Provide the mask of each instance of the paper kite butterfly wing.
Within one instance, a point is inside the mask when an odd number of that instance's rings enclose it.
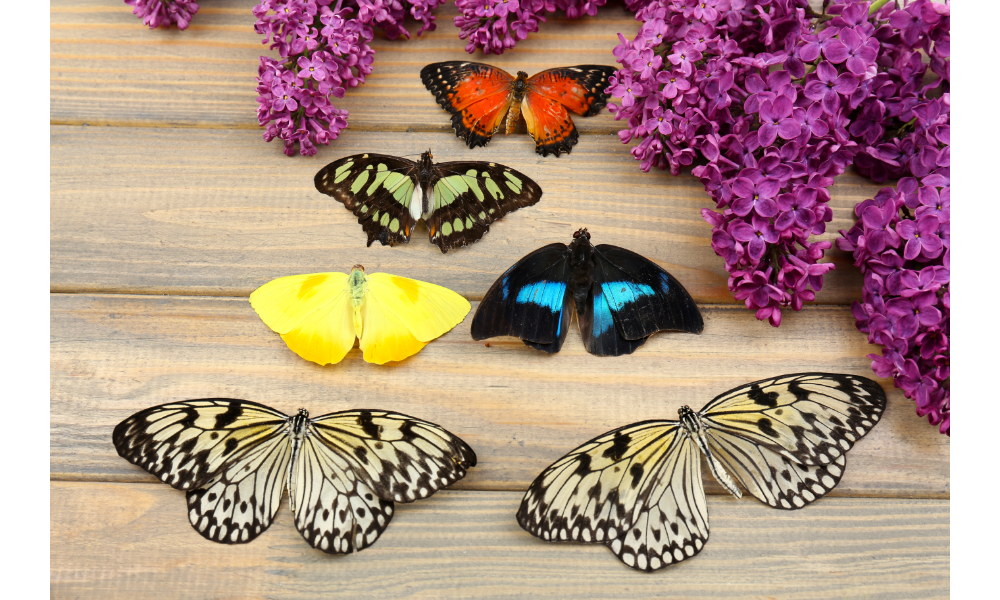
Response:
[[[477,462],[476,454],[465,442],[439,425],[397,413],[375,410],[350,410],[325,415],[311,420],[312,434],[303,445],[301,461],[296,465],[295,488],[292,493],[296,527],[310,544],[326,552],[342,554],[358,551],[373,544],[385,529],[394,512],[394,502],[406,503],[425,498],[463,478]]]
[[[285,486],[285,474],[290,453],[288,441],[284,431],[288,417],[263,405],[243,400],[218,398],[210,398],[164,404],[141,411],[122,421],[113,431],[112,440],[120,456],[146,470],[177,489],[187,491],[188,515],[192,525],[204,538],[223,543],[246,543],[267,529],[278,509]]]
[[[578,140],[578,133],[568,111],[585,116],[592,116],[605,106],[609,97],[605,90],[608,86],[610,76],[617,70],[613,67],[596,65],[581,65],[546,70],[527,79],[527,88],[521,108],[529,131],[536,143],[536,152],[545,156],[553,152],[557,157],[562,153],[569,153]]]
[[[885,393],[876,382],[860,376],[825,373],[802,373],[779,376],[740,386],[715,398],[700,411],[711,449],[732,475],[751,493],[761,501],[775,508],[799,509],[823,496],[835,487],[842,477],[846,464],[846,453],[877,424],[886,406]]]
[[[590,296],[580,319],[581,334],[588,351],[599,356],[615,356],[632,353],[654,333],[663,330],[676,330],[699,334],[703,329],[703,320],[696,304],[681,284],[669,273],[641,255],[616,246],[603,244],[596,246],[593,283]]]
[[[544,470],[528,488],[517,513],[517,521],[526,531],[546,541],[570,541],[605,544],[628,567],[649,572],[683,560],[700,552],[709,536],[707,505],[702,484],[700,454],[694,443],[677,421],[645,421],[607,432],[575,449]]]
[[[422,82],[435,97],[439,105],[452,114],[452,123],[458,137],[466,141],[469,147],[485,146],[499,127],[511,106],[513,77],[503,70],[486,64],[463,61],[449,61],[426,65],[420,72]]]
[[[415,163],[407,159],[379,154],[359,154],[342,158],[327,165],[316,174],[314,181],[317,190],[341,202],[358,217],[358,221],[368,237],[367,246],[377,240],[383,245],[391,246],[408,242],[410,234],[416,221],[410,212],[410,205],[414,198],[414,190],[417,184]]]
[[[541,199],[542,191],[538,184],[521,172],[499,164],[487,162],[446,162],[435,165],[437,179],[433,183],[434,209],[427,222],[431,242],[437,244],[443,252],[455,247],[465,246],[474,243],[489,231],[489,225],[506,214],[522,207],[533,205]]]
[[[471,331],[473,339],[482,340],[498,336],[512,336],[520,338],[529,346],[551,353],[558,352],[564,342],[570,321],[571,311],[565,306],[571,294],[567,287],[570,271],[566,244],[554,243],[538,249],[524,257],[508,269],[488,290],[478,308],[472,322]]]

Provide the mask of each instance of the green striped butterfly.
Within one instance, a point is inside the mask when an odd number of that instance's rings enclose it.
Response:
[[[443,251],[477,242],[489,229],[489,224],[517,208],[537,204],[542,194],[540,187],[532,180],[520,172],[500,164],[474,161],[432,163],[432,155],[429,149],[421,155],[419,162],[381,154],[363,154],[348,156],[329,164],[317,173],[314,180],[317,190],[341,202],[356,215],[368,237],[368,247],[376,240],[390,246],[407,242],[417,221],[423,218],[428,228],[431,241]]]

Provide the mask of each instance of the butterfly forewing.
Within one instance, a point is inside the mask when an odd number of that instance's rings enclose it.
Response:
[[[609,84],[609,79],[616,71],[615,67],[599,65],[577,65],[579,66],[555,68],[540,72],[528,79],[529,92],[558,102],[574,113],[586,116],[596,115],[606,104],[610,94],[605,91]]]
[[[708,428],[721,430],[782,455],[794,462],[806,465],[826,465],[845,453],[878,422],[885,408],[885,394],[877,383],[866,378],[849,375],[818,373],[803,373],[767,379],[741,386],[714,399],[699,412]]]
[[[368,247],[376,240],[391,246],[407,242],[416,221],[409,210],[417,183],[415,175],[416,163],[403,158],[378,154],[364,154],[349,156],[329,164],[317,173],[314,180],[317,190],[332,197],[343,204],[355,214],[368,237]]]
[[[489,229],[489,225],[509,212],[537,203],[543,194],[540,187],[524,174],[503,165],[485,162],[446,162],[435,165],[437,178],[434,184],[434,211],[428,220],[430,239],[444,251],[457,246],[465,246],[479,240]]]
[[[517,336],[527,344],[550,353],[557,352],[565,339],[570,320],[571,310],[566,307],[568,295],[569,262],[566,255],[567,245],[559,243],[554,243],[535,250],[510,267],[487,291],[474,317],[471,328],[473,340],[481,340],[498,336]]]
[[[213,398],[172,403],[156,406],[139,412],[122,421],[115,429],[112,435],[113,442],[120,456],[144,469],[176,489],[185,490],[197,489],[207,483],[225,466],[256,447],[282,435],[288,419],[286,415],[256,403],[235,399]]]
[[[312,426],[316,439],[345,457],[355,477],[362,480],[381,498],[404,503],[424,498],[464,477],[468,469],[476,464],[476,455],[465,442],[437,425],[398,413],[362,410],[334,413],[312,420]]]

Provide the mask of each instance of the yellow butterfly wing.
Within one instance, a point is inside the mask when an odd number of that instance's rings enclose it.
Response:
[[[367,290],[362,311],[363,327],[360,343],[366,361],[379,364],[391,361],[400,361],[420,351],[426,344],[450,330],[462,321],[471,309],[470,303],[458,294],[441,286],[384,273],[376,273],[366,276]]]
[[[250,303],[265,324],[283,337],[288,347],[304,359],[323,365],[340,362],[352,347],[356,336],[347,274],[331,272],[288,276],[270,281],[253,292],[250,297]]]

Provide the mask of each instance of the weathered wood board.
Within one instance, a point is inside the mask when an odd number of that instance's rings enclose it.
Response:
[[[109,433],[120,420],[147,406],[194,397],[233,397],[257,400],[289,414],[304,406],[314,415],[351,408],[385,408],[439,423],[471,444],[481,461],[458,488],[523,491],[538,472],[568,450],[614,427],[650,418],[674,418],[683,403],[699,408],[714,396],[740,384],[786,372],[829,371],[869,375],[864,337],[842,334],[854,321],[846,308],[816,307],[788,319],[779,330],[752,320],[752,315],[739,307],[706,307],[704,334],[660,333],[631,356],[598,358],[586,353],[574,325],[560,354],[546,355],[510,337],[491,341],[490,347],[470,339],[471,314],[456,328],[409,359],[383,367],[365,363],[356,348],[340,364],[321,367],[298,358],[261,322],[245,299],[227,298],[65,295],[52,295],[52,341],[51,470],[60,479],[155,481],[153,477],[116,456]],[[948,441],[912,413],[912,403],[893,389],[884,421],[850,453],[848,472],[833,495],[948,497]],[[722,491],[706,471],[705,481],[711,491]]]
[[[149,31],[137,25],[127,6],[102,0],[54,0],[51,4],[51,116],[53,123],[128,126],[218,127],[256,130],[256,78],[260,55],[276,57],[253,30],[252,2],[245,0],[217,0],[203,5],[188,31]],[[379,31],[370,45],[375,53],[374,70],[363,85],[349,91],[336,105],[350,112],[349,127],[371,131],[452,131],[450,116],[441,109],[419,80],[420,69],[427,64],[448,60],[473,60],[493,64],[514,74],[520,69],[532,74],[548,68],[580,64],[617,64],[612,53],[619,31],[632,37],[640,25],[619,5],[605,7],[598,18],[587,17],[574,22],[554,15],[514,51],[498,56],[467,55],[452,20],[459,13],[452,2],[435,9],[437,29],[418,37],[412,20],[406,21],[413,38],[388,40]],[[575,120],[580,132],[611,134],[622,128],[608,112]]]
[[[440,133],[381,133],[349,131],[332,147],[311,158],[285,158],[275,146],[262,143],[258,133],[245,131],[82,127],[52,127],[51,283],[54,291],[105,291],[247,296],[258,286],[277,276],[328,270],[348,271],[355,263],[445,285],[469,298],[478,300],[505,269],[533,249],[552,242],[568,243],[578,227],[589,227],[595,244],[607,243],[625,246],[650,258],[675,275],[698,302],[733,302],[723,264],[711,248],[711,226],[700,216],[703,208],[715,207],[698,180],[688,174],[674,177],[664,172],[643,173],[616,136],[586,136],[569,156],[544,159],[519,144],[489,146],[482,158],[511,166],[534,178],[544,189],[541,202],[506,215],[478,243],[443,254],[427,240],[427,228],[421,223],[405,246],[365,248],[366,237],[354,215],[335,200],[316,191],[312,179],[320,167],[340,157],[365,151],[409,156],[431,147],[438,161],[469,159],[468,151],[456,137]],[[831,203],[835,219],[819,239],[835,240],[838,230],[853,226],[853,206],[880,188],[852,172],[838,178]],[[827,275],[817,303],[844,304],[860,299],[861,277],[848,254],[832,248],[827,255],[838,267]]]

